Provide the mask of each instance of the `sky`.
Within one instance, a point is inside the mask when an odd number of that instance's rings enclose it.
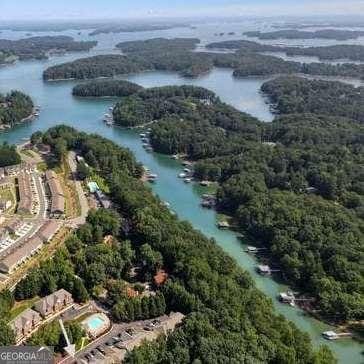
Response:
[[[7,0],[0,0],[0,20],[36,20],[41,19],[45,20],[60,19],[107,19],[130,18],[176,17],[207,16],[211,17],[222,16],[266,16],[295,15],[299,16],[310,15],[364,15],[364,0],[240,0],[136,0]]]

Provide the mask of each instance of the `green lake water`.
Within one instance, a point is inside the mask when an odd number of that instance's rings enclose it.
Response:
[[[364,358],[361,353],[364,349],[363,345],[351,339],[329,342],[321,338],[321,333],[330,327],[308,316],[300,309],[281,304],[277,300],[278,292],[287,289],[268,277],[262,277],[255,272],[256,260],[244,252],[244,246],[232,231],[220,230],[216,227],[216,215],[214,211],[200,208],[201,187],[192,184],[188,185],[176,176],[181,170],[181,165],[167,156],[147,152],[142,148],[138,132],[117,128],[107,127],[101,120],[103,115],[115,101],[111,99],[80,99],[72,97],[71,90],[76,82],[43,82],[41,76],[44,69],[50,65],[77,58],[86,54],[74,54],[55,58],[47,61],[30,61],[0,68],[0,92],[6,92],[12,89],[19,89],[31,95],[37,105],[41,107],[40,117],[33,122],[20,125],[11,130],[0,133],[0,142],[20,143],[37,130],[45,130],[52,126],[63,123],[87,132],[97,133],[131,150],[139,161],[148,166],[154,173],[158,174],[158,182],[151,187],[161,199],[170,203],[172,208],[180,218],[190,221],[193,226],[209,237],[214,238],[219,246],[234,258],[241,267],[250,272],[258,288],[271,298],[277,312],[294,322],[300,329],[308,333],[315,345],[327,344],[339,359],[340,363],[355,364],[364,363]],[[131,75],[124,78],[146,87],[179,84],[191,84],[206,87],[217,93],[222,100],[267,122],[271,121],[273,116],[259,91],[261,85],[266,79],[259,78],[233,79],[231,69],[215,69],[210,74],[194,80],[181,78],[176,73],[153,72]],[[95,53],[104,53],[108,47],[107,37]]]

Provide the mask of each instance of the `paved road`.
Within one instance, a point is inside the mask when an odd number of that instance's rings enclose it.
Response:
[[[86,222],[86,218],[89,210],[89,207],[86,195],[85,194],[82,187],[81,182],[76,179],[77,167],[77,163],[75,158],[76,156],[75,152],[71,151],[70,151],[68,155],[68,161],[73,179],[75,184],[77,193],[79,197],[80,204],[81,210],[81,215],[78,217],[71,220],[69,220],[69,225],[73,227],[76,227],[82,225]]]

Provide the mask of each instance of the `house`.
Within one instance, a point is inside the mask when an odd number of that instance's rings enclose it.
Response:
[[[61,185],[55,172],[51,170],[47,170],[45,174],[48,187],[50,192],[51,198],[51,203],[50,212],[52,217],[58,218],[62,218],[65,213],[65,197]]]
[[[9,200],[0,200],[0,213],[2,213],[9,209],[12,205],[12,202]]]
[[[22,221],[20,219],[16,218],[15,218],[11,220],[9,224],[7,224],[6,228],[9,232],[11,234],[15,234],[17,231],[22,225]]]
[[[159,269],[154,277],[154,281],[155,285],[159,286],[163,285],[166,281],[168,277],[168,275],[164,270],[160,269],[160,271]]]
[[[18,180],[19,202],[17,210],[20,213],[31,214],[32,210],[32,200],[31,181],[31,177],[26,173],[23,172],[18,175],[17,181]]]
[[[34,330],[42,321],[41,317],[38,312],[28,308],[20,314],[14,319],[10,322],[10,326],[13,330],[15,334],[17,342],[24,338],[28,334]]]
[[[12,185],[11,181],[9,179],[5,177],[6,178],[0,178],[0,190],[3,190],[11,187]]]
[[[37,311],[44,317],[57,313],[68,307],[74,303],[73,299],[71,293],[70,293],[63,289],[60,289],[52,294],[45,297],[35,303],[34,308]]]
[[[37,235],[39,236],[41,240],[45,243],[49,242],[57,232],[58,231],[60,226],[59,222],[58,222],[54,220],[49,220],[43,225],[41,227],[38,231]]]
[[[16,270],[19,266],[32,256],[37,253],[42,246],[42,242],[39,237],[35,236],[28,240],[21,246],[17,247],[13,250],[0,261],[0,271],[4,273],[11,273]]]

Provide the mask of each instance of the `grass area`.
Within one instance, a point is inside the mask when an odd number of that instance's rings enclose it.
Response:
[[[17,316],[22,312],[28,308],[32,307],[33,306],[35,302],[39,300],[39,297],[37,296],[35,297],[30,299],[17,302],[15,304],[10,313],[9,321],[13,319]]]
[[[14,188],[8,187],[10,188],[7,188],[0,190],[0,200],[4,200],[6,201],[10,200],[12,204],[11,207],[8,212],[13,211],[15,210],[16,204],[16,200],[15,195]]]
[[[35,155],[31,150],[27,149],[23,149],[19,152],[22,154],[31,158],[34,158]]]
[[[71,171],[69,165],[65,159],[61,164],[59,168],[55,169],[55,172],[58,173],[61,178],[60,179],[66,199],[66,217],[71,218],[79,216],[81,213],[81,208],[78,195],[76,189],[74,182],[72,178]]]
[[[41,162],[37,164],[37,170],[40,172],[45,172],[48,168],[47,163],[45,162]]]

